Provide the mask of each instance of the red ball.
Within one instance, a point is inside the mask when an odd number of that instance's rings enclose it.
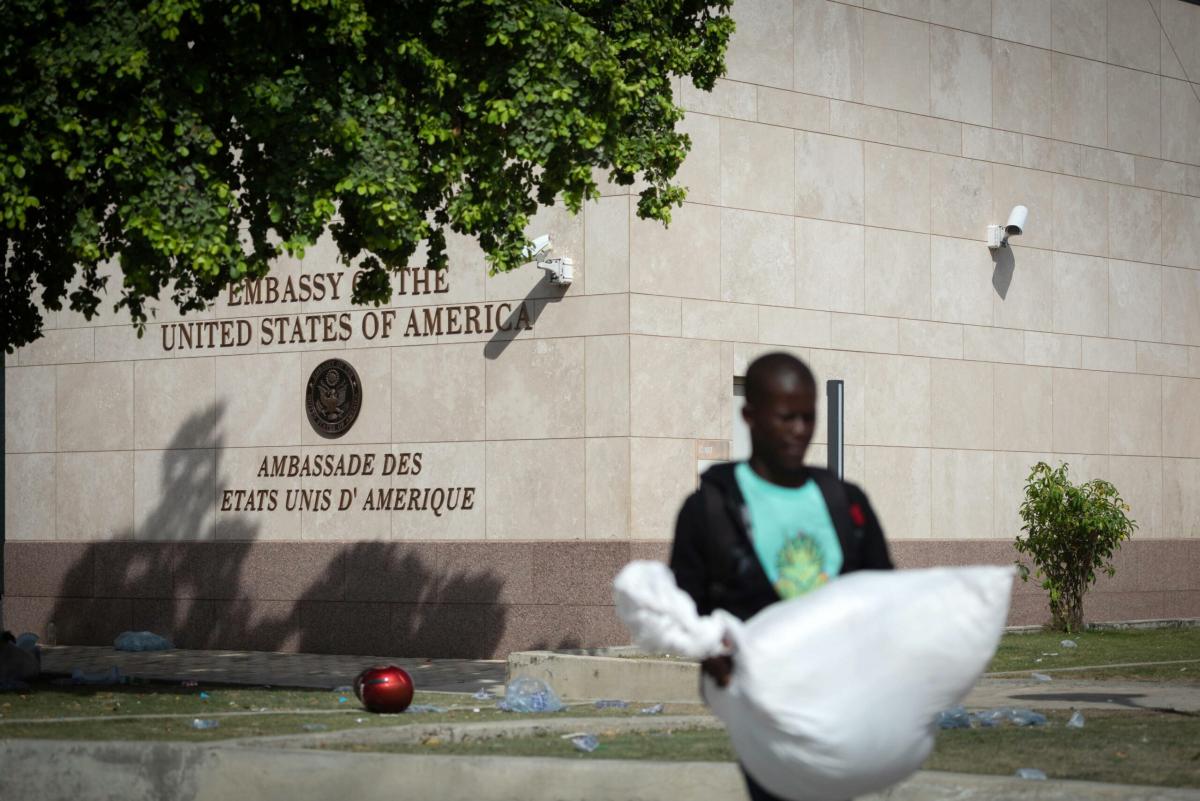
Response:
[[[376,713],[401,713],[413,702],[414,684],[408,672],[395,665],[369,667],[356,676],[353,687],[356,695],[366,709]]]

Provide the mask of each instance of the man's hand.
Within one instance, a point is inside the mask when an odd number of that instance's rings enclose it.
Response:
[[[724,688],[728,686],[734,669],[732,655],[722,655],[701,660],[701,671],[712,677],[719,687]]]

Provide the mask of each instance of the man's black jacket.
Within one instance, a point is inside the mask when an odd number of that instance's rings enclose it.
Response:
[[[678,517],[670,563],[678,585],[695,599],[699,614],[709,614],[716,608],[722,608],[744,620],[780,599],[763,570],[750,540],[748,511],[734,475],[735,463],[715,465],[703,474],[700,488],[685,501]],[[809,467],[809,474],[821,490],[837,533],[843,554],[842,574],[860,570],[881,570],[893,567],[880,525],[863,491],[855,485],[840,481],[830,471]]]

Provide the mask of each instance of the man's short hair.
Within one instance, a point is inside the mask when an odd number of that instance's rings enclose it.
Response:
[[[782,376],[790,374],[796,377],[800,382],[816,389],[816,379],[810,368],[801,360],[790,354],[782,352],[773,352],[762,356],[754,360],[747,370],[745,382],[745,395],[747,403],[754,405],[762,401],[770,384]]]

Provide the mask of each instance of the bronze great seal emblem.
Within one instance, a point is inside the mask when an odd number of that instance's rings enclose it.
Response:
[[[307,384],[305,406],[309,422],[320,436],[331,439],[341,437],[352,427],[360,411],[362,399],[361,382],[355,369],[346,361],[334,358],[322,362],[312,372]]]

